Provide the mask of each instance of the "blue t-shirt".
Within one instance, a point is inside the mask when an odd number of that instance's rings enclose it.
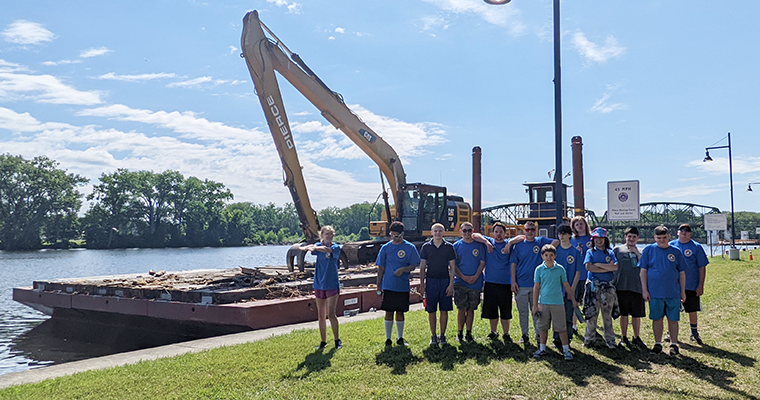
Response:
[[[313,288],[320,290],[339,290],[340,286],[338,275],[339,265],[339,259],[341,250],[341,246],[332,242],[330,254],[319,251],[312,251],[312,254],[317,258],[315,266]],[[315,246],[323,246],[322,242],[318,242]]]
[[[606,264],[611,261],[615,264],[619,264],[612,250],[610,249],[601,250],[594,248],[587,251],[585,256],[584,265],[591,263],[599,263]],[[589,280],[597,279],[601,282],[611,282],[614,278],[614,272],[596,273],[588,271],[587,278]]]
[[[695,291],[699,285],[699,270],[705,267],[709,262],[704,250],[700,244],[692,240],[686,243],[682,243],[678,240],[674,240],[668,243],[682,252],[686,265],[685,271],[686,281],[685,290]]]
[[[547,244],[551,244],[553,240],[543,237],[535,237],[533,242],[525,240],[514,245],[511,251],[511,263],[516,265],[516,282],[519,287],[533,287],[533,281],[535,269],[543,262],[540,252],[542,247]]]
[[[381,247],[375,264],[385,268],[381,289],[399,292],[410,292],[410,273],[406,272],[399,276],[395,276],[395,271],[400,268],[419,265],[420,261],[419,253],[416,247],[405,239],[401,244],[397,245],[392,242],[388,242]]]
[[[457,257],[456,262],[459,269],[464,275],[470,276],[475,275],[480,265],[481,261],[485,261],[486,248],[484,244],[474,241],[468,244],[461,239],[453,244]],[[478,290],[482,290],[483,286],[483,274],[480,274],[476,282],[472,284],[468,284],[457,275],[454,280],[455,285],[464,285],[472,289]]]
[[[647,269],[647,280],[648,290],[651,298],[661,299],[680,298],[680,287],[679,276],[681,271],[685,271],[686,265],[680,250],[672,246],[665,248],[660,248],[656,243],[648,245],[644,248],[639,264],[640,268]]]
[[[576,248],[580,247],[581,253],[581,259],[585,261],[585,256],[587,251],[593,247],[593,241],[591,236],[584,235],[577,238],[573,237],[570,240],[571,244]],[[587,279],[587,271],[585,267],[585,263],[581,263],[580,272],[581,272],[579,280],[581,283]]]
[[[576,272],[581,271],[581,265],[583,265],[583,260],[581,254],[576,248],[572,246],[565,250],[560,244],[556,249],[556,260],[555,262],[563,266],[566,272],[567,279],[568,283],[572,285]],[[565,295],[564,288],[563,289],[563,295]]]
[[[549,269],[544,262],[537,267],[534,273],[534,282],[540,284],[539,297],[538,301],[540,304],[555,305],[560,305],[564,304],[563,293],[563,283],[567,281],[566,271],[561,264],[555,263],[553,267]]]
[[[502,250],[507,244],[506,240],[501,243],[497,243],[494,238],[489,237],[485,237],[494,247],[493,251],[488,253],[486,248],[485,258],[486,262],[484,271],[485,277],[485,282],[500,284],[511,284],[511,272],[510,253],[504,254],[503,255]]]

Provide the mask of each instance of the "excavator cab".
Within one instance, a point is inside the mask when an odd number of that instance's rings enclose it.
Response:
[[[435,223],[442,223],[447,231],[456,236],[454,232],[460,223],[460,219],[471,220],[471,208],[458,196],[447,196],[447,191],[445,187],[431,185],[419,183],[406,184],[402,189],[401,204],[401,220],[405,226],[405,237],[408,241],[431,236],[431,226]],[[461,205],[465,205],[464,210],[460,210]]]

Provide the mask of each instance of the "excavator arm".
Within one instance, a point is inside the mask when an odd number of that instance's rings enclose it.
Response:
[[[241,43],[245,59],[282,163],[285,174],[285,184],[289,189],[300,218],[301,225],[307,242],[317,241],[319,227],[316,214],[311,206],[292,134],[274,71],[278,72],[312,103],[319,109],[323,117],[346,135],[376,163],[387,180],[395,205],[399,204],[400,190],[406,186],[406,177],[401,163],[395,150],[369,127],[345,105],[340,95],[329,89],[296,54],[289,51],[285,46],[259,19],[257,11],[252,11],[245,15]],[[397,218],[394,211],[387,216],[389,221]],[[268,32],[272,39],[265,36],[264,29]]]

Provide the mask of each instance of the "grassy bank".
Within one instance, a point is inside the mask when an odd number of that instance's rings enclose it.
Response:
[[[711,259],[700,318],[700,329],[705,345],[699,346],[688,341],[688,320],[681,320],[682,356],[676,358],[623,349],[584,349],[577,337],[572,345],[576,359],[567,363],[556,350],[542,360],[532,359],[533,346],[491,344],[486,341],[487,323],[477,319],[475,328],[476,344],[430,349],[426,312],[415,312],[407,314],[406,335],[411,347],[385,349],[382,322],[378,320],[345,324],[340,327],[345,348],[334,352],[331,345],[323,354],[312,352],[319,335],[314,331],[300,331],[258,342],[102,371],[95,371],[0,391],[0,398],[39,399],[167,398],[174,399],[207,398],[230,399],[307,398],[442,398],[602,398],[652,399],[656,398],[711,399],[758,398],[760,383],[757,361],[760,356],[760,334],[757,328],[760,321],[760,261],[748,262],[744,251],[742,261],[731,261],[717,257]],[[644,342],[652,344],[651,323],[645,319],[642,328]],[[519,324],[515,318],[511,331],[512,337],[519,337]],[[455,322],[451,317],[449,337],[455,336]]]

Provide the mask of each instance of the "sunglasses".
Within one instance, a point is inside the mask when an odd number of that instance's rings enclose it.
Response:
[[[684,232],[693,232],[689,229],[683,228],[684,229],[680,229],[679,231]]]
[[[536,229],[534,228],[527,228],[523,230],[527,231],[536,231]]]
[[[461,232],[465,233],[469,233],[473,232],[473,229],[462,229]]]

